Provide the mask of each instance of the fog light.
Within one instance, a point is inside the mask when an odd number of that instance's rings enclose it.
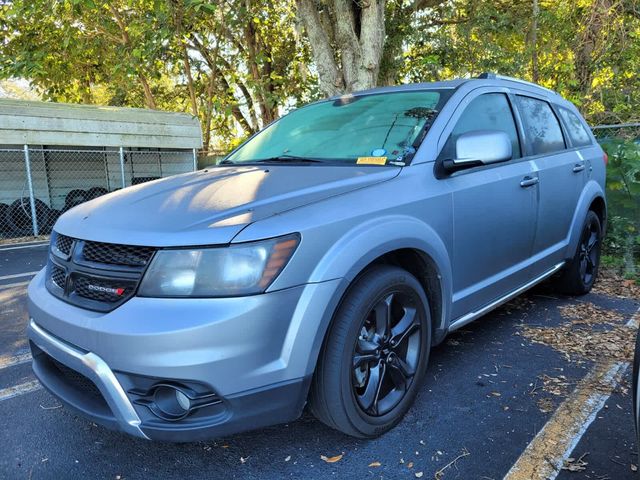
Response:
[[[178,420],[188,415],[191,405],[189,398],[177,388],[170,385],[162,385],[155,388],[154,399],[154,403],[162,418],[169,420]]]
[[[177,402],[182,409],[186,411],[190,409],[191,405],[191,403],[188,397],[183,393],[179,390],[175,390],[175,394]]]

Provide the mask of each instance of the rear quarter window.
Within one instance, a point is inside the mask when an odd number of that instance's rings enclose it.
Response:
[[[517,105],[523,121],[527,143],[531,146],[533,156],[537,155],[551,153],[565,149],[566,147],[562,131],[559,122],[550,105],[545,101],[526,96],[516,95]]]
[[[559,106],[558,110],[566,128],[569,137],[573,146],[578,147],[591,145],[592,141],[590,136],[586,130],[583,123],[576,114],[565,108]]]

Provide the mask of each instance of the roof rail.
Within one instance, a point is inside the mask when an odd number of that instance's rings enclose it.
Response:
[[[501,75],[489,72],[483,72],[475,78],[480,79],[493,79],[509,81],[523,84],[536,87],[556,95],[560,95],[555,91],[537,84],[532,82],[527,81],[512,77],[506,76]]]

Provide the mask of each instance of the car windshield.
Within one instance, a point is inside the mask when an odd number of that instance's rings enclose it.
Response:
[[[391,162],[409,161],[448,95],[447,90],[421,90],[415,91],[360,95],[346,95],[337,99],[315,103],[293,111],[257,134],[225,159],[223,163],[279,162],[295,163],[328,162],[384,164]]]

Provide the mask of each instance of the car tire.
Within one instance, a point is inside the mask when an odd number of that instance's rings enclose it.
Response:
[[[92,200],[108,193],[109,193],[107,189],[103,187],[92,187],[86,191],[86,195],[87,201]]]
[[[0,233],[9,233],[12,231],[12,227],[9,225],[8,214],[10,206],[4,203],[0,203]]]
[[[415,277],[403,269],[391,266],[375,266],[356,279],[338,308],[324,343],[313,379],[309,401],[310,409],[314,416],[327,425],[346,434],[359,438],[373,438],[386,432],[398,424],[413,403],[426,371],[431,343],[431,321],[428,301],[422,286]]]
[[[602,230],[600,221],[598,215],[594,212],[590,210],[587,214],[580,236],[579,242],[574,256],[564,268],[556,283],[557,289],[561,292],[570,295],[583,295],[589,292],[593,286],[597,278],[599,266],[602,238]]]
[[[87,201],[88,200],[87,193],[82,189],[73,189],[66,194],[65,201],[65,205],[64,210],[66,211],[70,209]]]
[[[21,197],[13,202],[9,207],[6,213],[6,222],[11,232],[15,235],[32,235],[33,233],[31,205],[29,197]],[[51,209],[42,201],[36,198],[34,202],[36,218],[38,225],[44,225]]]

